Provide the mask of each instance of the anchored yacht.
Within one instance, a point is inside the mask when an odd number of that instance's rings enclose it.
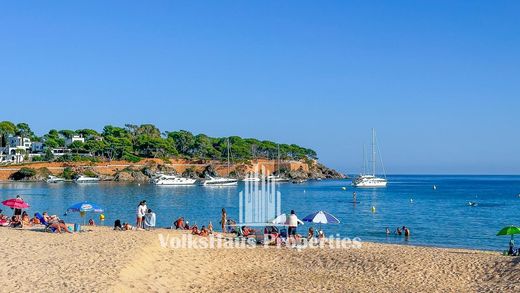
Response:
[[[98,183],[100,179],[95,177],[90,177],[82,175],[78,177],[74,180],[77,183]]]
[[[196,183],[196,179],[187,178],[181,177],[174,175],[162,175],[157,178],[153,180],[153,183],[157,185],[193,185]]]
[[[65,180],[64,178],[56,177],[58,176],[49,175],[47,179],[46,180],[47,183],[55,183],[64,182]]]
[[[375,131],[376,130],[372,129],[372,156],[371,160],[372,170],[371,174],[366,174],[365,169],[366,169],[366,161],[364,157],[364,169],[363,174],[359,175],[352,181],[352,185],[356,187],[386,187],[387,184],[386,175],[384,175],[384,166],[383,169],[383,176],[386,178],[381,178],[376,176],[376,146]],[[382,166],[382,159],[381,164]]]
[[[214,177],[208,176],[207,175],[208,179],[204,180],[202,184],[204,186],[231,186],[239,184],[237,179],[220,177]]]

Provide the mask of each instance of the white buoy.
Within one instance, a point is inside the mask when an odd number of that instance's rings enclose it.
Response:
[[[376,211],[375,205],[374,207],[373,205],[371,209],[372,213],[375,213]]]
[[[347,188],[346,187],[342,187],[342,190],[346,190]]]
[[[437,189],[436,185],[433,185],[433,190],[436,190]]]
[[[138,187],[139,186],[142,184],[138,183]]]
[[[410,203],[413,203],[413,199],[410,199]]]

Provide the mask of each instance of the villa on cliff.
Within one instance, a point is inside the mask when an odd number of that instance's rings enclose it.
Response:
[[[45,153],[46,149],[43,142],[32,142],[30,138],[18,136],[11,136],[7,138],[6,146],[0,146],[0,163],[9,164],[16,164],[21,163],[28,159],[39,156],[41,156]],[[71,153],[71,149],[64,147],[66,148],[51,148],[51,153],[55,156],[60,156]],[[67,145],[69,145],[75,141],[84,141],[83,137],[74,136],[67,140]]]

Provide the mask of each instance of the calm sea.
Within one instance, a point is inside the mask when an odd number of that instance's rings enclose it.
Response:
[[[501,250],[507,247],[508,238],[494,236],[499,229],[509,224],[520,225],[520,176],[388,176],[389,182],[388,188],[372,189],[352,188],[348,180],[309,181],[303,184],[277,184],[282,196],[282,211],[294,209],[300,218],[318,210],[325,210],[340,219],[341,224],[322,226],[327,234],[339,234],[343,237],[359,237],[363,240],[388,243]],[[218,227],[221,208],[226,207],[230,218],[238,218],[239,192],[244,190],[243,184],[233,187],[210,188],[199,186],[182,187],[127,184],[106,182],[97,184],[62,183],[58,184],[36,183],[0,183],[0,199],[4,200],[20,194],[31,205],[29,213],[48,211],[52,214],[63,215],[68,206],[84,200],[95,202],[105,208],[105,225],[111,225],[115,219],[135,223],[135,212],[138,202],[145,199],[157,215],[158,226],[169,226],[176,217],[183,216],[192,223],[202,225],[212,221],[214,226]],[[385,230],[388,226],[393,231],[403,224],[411,229],[412,236],[407,240],[403,237],[386,235]],[[70,222],[83,222],[76,213],[63,217]],[[352,204],[352,192],[357,191],[358,204]],[[299,228],[299,233],[306,233],[307,225]],[[469,201],[479,203],[474,207],[468,205]],[[4,207],[4,213],[10,213],[9,209]],[[93,215],[97,223],[99,216]],[[438,188],[433,191],[433,184]]]

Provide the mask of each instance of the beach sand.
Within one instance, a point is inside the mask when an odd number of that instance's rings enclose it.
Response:
[[[195,249],[163,247],[166,237],[180,239],[183,232],[160,229],[153,231],[115,231],[102,227],[92,227],[92,231],[73,234],[54,234],[28,229],[19,230],[0,227],[0,243],[3,255],[0,270],[0,288],[2,292],[20,291],[36,292],[51,291],[66,292],[88,291],[103,292],[266,292],[324,291],[343,292],[475,292],[489,291],[500,292],[520,292],[520,258],[505,257],[493,252],[365,243],[359,249],[319,249],[267,248],[259,247],[252,249]]]

